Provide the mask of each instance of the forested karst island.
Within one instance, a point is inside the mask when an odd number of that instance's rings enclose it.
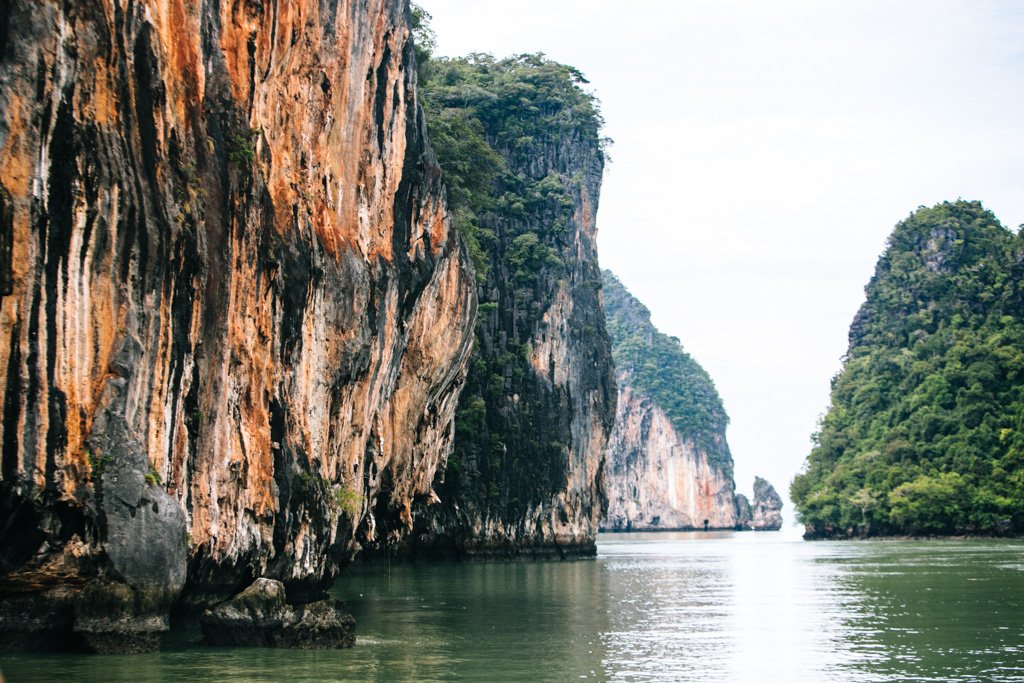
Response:
[[[831,406],[823,419],[805,469],[792,483],[791,494],[810,537],[952,534],[1020,534],[1024,529],[1024,250],[1020,234],[1012,233],[978,202],[956,201],[919,209],[897,225],[865,291],[866,299],[850,327],[848,354],[842,371],[832,382]]]
[[[658,331],[651,322],[649,310],[630,293],[612,272],[603,271],[605,309],[613,348],[619,396],[606,469],[609,505],[602,527],[615,531],[665,529],[779,529],[782,501],[768,483],[759,478],[755,486],[754,509],[744,495],[735,493],[732,456],[726,439],[727,415],[711,377],[682,347],[678,339]]]
[[[533,54],[497,59],[482,54],[460,59],[435,58],[428,52],[432,42],[426,13],[414,7],[413,19],[417,27],[419,84],[430,136],[442,169],[452,220],[474,260],[479,305],[469,371],[456,414],[454,449],[434,483],[440,504],[422,507],[407,549],[416,554],[455,553],[461,555],[591,555],[604,501],[602,481],[606,445],[614,416],[615,393],[610,347],[601,302],[595,223],[604,163],[602,121],[594,96],[582,89],[586,82],[579,70]]]

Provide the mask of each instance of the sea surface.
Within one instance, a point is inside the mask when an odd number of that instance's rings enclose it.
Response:
[[[359,622],[357,645],[351,650],[315,652],[209,648],[189,643],[185,633],[168,650],[154,655],[116,656],[22,655],[0,654],[0,668],[9,683],[26,681],[463,681],[1024,681],[1024,540],[887,540],[843,542],[803,542],[794,531],[752,533],[643,533],[601,536],[596,561],[356,565],[333,589],[348,604]]]

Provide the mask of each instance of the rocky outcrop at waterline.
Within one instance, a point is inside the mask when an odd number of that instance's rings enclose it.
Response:
[[[736,528],[740,530],[749,529],[753,519],[753,510],[749,499],[743,494],[736,494]]]
[[[284,647],[304,649],[322,649],[354,646],[354,619],[345,609],[344,604],[335,599],[325,599],[302,605],[287,604],[285,586],[279,581],[261,578],[231,599],[205,611],[199,619],[205,641],[211,645],[250,647]]]
[[[662,334],[653,326],[648,309],[635,299],[612,273],[605,271],[603,292],[614,351],[618,388],[617,414],[609,448],[606,482],[609,505],[602,527],[612,531],[659,529],[736,528],[737,508],[732,458],[725,436],[727,417],[711,378],[698,363],[683,350],[677,339]]]
[[[781,512],[783,505],[783,501],[774,488],[768,481],[760,477],[755,477],[753,504],[742,494],[737,495],[737,528],[759,531],[774,531],[782,528],[782,520]]]
[[[454,415],[469,353],[476,302],[471,265],[449,228],[439,168],[426,140],[406,4],[397,0],[265,3],[167,0],[47,3],[7,0],[0,11],[0,384],[3,395],[0,483],[0,631],[6,644],[81,642],[99,651],[152,649],[166,628],[168,607],[202,608],[232,597],[259,577],[280,581],[294,604],[311,602],[359,547],[393,542],[411,529],[413,504],[433,498],[435,475],[451,449]]]
[[[782,528],[782,519],[781,512],[783,505],[783,501],[772,485],[761,477],[756,477],[754,484],[753,516],[752,517],[751,528],[755,530],[777,530]]]

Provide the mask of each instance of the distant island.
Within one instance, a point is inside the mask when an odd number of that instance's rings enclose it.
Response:
[[[652,323],[649,310],[635,298],[613,273],[603,270],[603,292],[608,331],[611,337],[618,389],[616,420],[610,441],[605,477],[609,505],[601,528],[612,531],[703,529],[743,529],[772,530],[780,528],[782,500],[768,482],[760,478],[755,481],[753,505],[744,495],[735,493],[732,456],[725,436],[728,418],[711,377],[675,338],[661,333]]]

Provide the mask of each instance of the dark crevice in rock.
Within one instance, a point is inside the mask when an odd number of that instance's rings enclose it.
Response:
[[[157,180],[157,137],[154,116],[154,107],[159,103],[159,67],[150,42],[150,28],[148,24],[144,24],[139,32],[134,46],[135,92],[135,111],[142,159],[149,187],[155,191]]]
[[[19,469],[18,454],[18,445],[20,433],[19,419],[21,408],[22,379],[21,370],[21,351],[20,344],[21,322],[18,318],[12,327],[9,343],[10,353],[4,390],[3,419],[2,472],[4,481],[11,482],[15,480]]]
[[[304,241],[297,241],[282,250],[279,257],[281,285],[279,295],[282,300],[281,309],[281,328],[280,337],[281,359],[283,363],[291,363],[296,354],[301,350],[303,325],[311,291],[319,284],[321,273],[314,263],[310,249]]]
[[[10,3],[5,2],[0,5],[0,59],[3,58],[6,52],[11,23],[11,15],[14,8]]]
[[[45,283],[46,299],[46,375],[53,379],[57,357],[58,330],[57,325],[58,302],[64,298],[63,286],[67,286],[67,266],[70,253],[70,242],[73,229],[72,189],[78,179],[75,159],[78,152],[78,142],[69,100],[72,95],[69,91],[59,105],[49,153],[51,161],[47,206],[48,214],[46,240]],[[66,441],[65,425],[66,401],[64,393],[51,382],[47,392],[48,427],[46,439],[46,481],[52,484],[56,471],[56,454],[64,448]]]
[[[375,73],[375,93],[373,110],[376,128],[378,152],[383,153],[384,145],[384,138],[386,131],[384,115],[387,88],[389,81],[388,74],[391,58],[391,50],[389,42],[390,34],[385,34],[384,39],[385,46],[382,56]]]
[[[5,188],[0,184],[0,297],[10,295],[13,291],[13,245],[14,241],[13,228],[13,206],[10,196]]]

